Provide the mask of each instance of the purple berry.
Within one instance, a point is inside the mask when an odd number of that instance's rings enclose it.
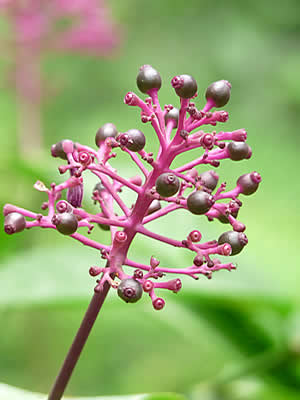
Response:
[[[248,158],[251,156],[251,150],[247,143],[243,142],[241,142],[231,141],[227,146],[228,153],[231,160],[238,161]]]
[[[245,195],[250,195],[256,192],[257,189],[261,180],[261,175],[257,172],[253,172],[251,173],[245,174],[239,177],[237,181],[237,185],[242,189],[241,193]]]
[[[139,89],[142,93],[147,93],[150,89],[155,89],[159,90],[161,87],[161,77],[158,71],[153,68],[152,66],[148,65],[143,65],[145,66],[140,67],[140,69],[136,79],[137,85]]]
[[[4,225],[4,229],[7,234],[12,234],[23,231],[24,230],[26,226],[26,222],[25,218],[22,214],[15,212],[14,212],[7,214],[5,217]]]
[[[76,232],[78,225],[78,221],[75,215],[74,214],[66,213],[62,213],[64,214],[55,215],[52,219],[53,224],[56,225],[57,230],[61,233],[65,235],[70,235]]]
[[[213,100],[216,107],[222,107],[227,104],[230,98],[230,95],[231,85],[228,81],[224,80],[220,80],[213,83],[207,88],[206,93],[205,95],[207,100]]]
[[[229,231],[224,233],[219,237],[218,242],[219,246],[221,244],[227,243],[231,246],[232,250],[231,256],[240,253],[245,245],[249,242],[245,234],[241,232],[231,231]]]
[[[214,199],[213,196],[206,192],[201,190],[197,190],[199,191],[194,192],[188,196],[187,201],[187,207],[190,212],[197,215],[204,214],[209,211],[209,210],[214,203]]]
[[[96,134],[95,138],[95,142],[98,147],[100,147],[101,143],[105,141],[106,138],[110,137],[114,138],[116,137],[118,133],[117,129],[114,124],[110,123],[107,123],[100,127]]]
[[[137,152],[143,149],[145,145],[146,140],[145,139],[145,135],[140,130],[136,129],[131,129],[127,131],[128,140],[127,138],[127,140],[126,147],[130,150],[134,152]]]
[[[177,176],[172,173],[168,172],[162,174],[157,178],[156,183],[156,191],[163,197],[169,197],[177,193],[179,189],[180,185],[180,182]]]
[[[136,280],[132,278],[126,278],[128,279],[123,279],[120,283],[117,290],[119,297],[128,303],[134,303],[136,302],[142,297],[143,291],[142,285]]]
[[[176,94],[182,98],[190,98],[194,97],[197,91],[197,83],[195,79],[191,76],[190,75],[182,74],[184,75],[176,76],[172,79],[171,83],[176,92]]]
[[[175,121],[174,128],[177,128],[179,116],[179,111],[178,109],[174,107],[174,108],[167,112],[165,116],[165,121],[166,125],[170,120]]]
[[[215,189],[218,183],[219,177],[217,173],[213,170],[209,170],[202,173],[200,175],[201,182],[203,185],[204,186],[212,191]]]

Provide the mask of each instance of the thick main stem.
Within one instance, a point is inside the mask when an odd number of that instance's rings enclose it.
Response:
[[[60,400],[62,397],[68,383],[71,377],[73,371],[88,337],[94,324],[98,314],[110,288],[109,282],[105,282],[102,291],[94,294],[78,331],[71,346],[63,364],[49,395],[47,400]]]

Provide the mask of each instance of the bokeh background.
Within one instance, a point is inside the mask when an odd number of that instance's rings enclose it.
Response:
[[[128,90],[137,91],[135,80],[139,65],[150,64],[160,71],[163,81],[160,97],[161,103],[178,105],[178,98],[169,84],[175,74],[188,73],[195,77],[199,86],[197,106],[203,106],[206,86],[215,80],[226,79],[232,83],[232,97],[226,109],[229,113],[228,130],[246,128],[253,155],[251,159],[239,162],[224,161],[218,170],[221,179],[232,185],[241,174],[254,170],[261,172],[263,180],[258,193],[244,200],[239,219],[246,224],[249,243],[242,253],[234,258],[238,265],[237,271],[216,273],[212,280],[184,278],[181,293],[168,295],[165,310],[155,312],[146,296],[136,305],[125,305],[113,292],[105,304],[68,388],[67,394],[81,396],[112,395],[154,392],[178,392],[195,399],[207,400],[298,399],[300,387],[300,327],[299,294],[300,266],[298,255],[300,214],[299,152],[300,78],[300,3],[296,0],[287,0],[283,3],[269,0],[219,1],[214,2],[170,0],[114,0],[106,2],[117,30],[118,40],[107,54],[87,54],[83,52],[47,52],[41,62],[45,91],[43,102],[40,108],[42,151],[24,155],[17,135],[30,138],[32,133],[27,127],[25,118],[20,128],[19,107],[11,74],[14,52],[9,52],[9,20],[2,13],[0,29],[2,39],[0,69],[1,205],[7,202],[37,211],[45,198],[32,187],[37,178],[48,184],[62,179],[57,170],[59,161],[50,157],[50,145],[66,137],[93,146],[96,131],[104,122],[114,122],[121,132],[136,126],[146,133],[147,149],[157,146],[151,126],[140,123],[138,111],[125,105],[122,99]],[[87,306],[94,284],[88,273],[89,266],[99,263],[98,253],[56,233],[36,229],[9,237],[0,232],[0,382],[34,391],[47,392],[60,366]],[[152,225],[154,230],[182,239],[193,229],[199,229],[207,241],[217,238],[227,227],[217,222],[209,223],[202,218],[179,212]],[[146,263],[152,254],[165,265],[183,266],[191,263],[190,255],[146,239],[137,239],[130,252],[131,257]],[[135,173],[127,158],[121,155],[113,162],[125,176]],[[95,180],[88,178],[85,188],[85,205],[91,212],[94,208],[90,197]],[[105,243],[110,242],[108,233],[95,229],[94,237]]]

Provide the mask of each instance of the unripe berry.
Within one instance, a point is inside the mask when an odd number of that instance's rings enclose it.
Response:
[[[101,143],[105,141],[106,138],[111,137],[115,138],[116,137],[118,133],[117,129],[114,124],[110,123],[107,123],[102,126],[99,129],[96,134],[95,138],[95,142],[98,147],[100,147]]]
[[[203,265],[203,256],[199,255],[198,255],[194,258],[193,262],[195,266],[199,267]]]
[[[248,242],[248,240],[245,234],[241,232],[231,231],[227,231],[229,232],[224,232],[219,238],[218,240],[218,244],[222,244],[226,243],[230,244],[232,250],[231,255],[231,256],[240,253],[243,248]]]
[[[67,156],[63,148],[63,142],[65,141],[61,141],[57,143],[52,145],[51,148],[51,153],[53,157],[58,157],[62,159],[67,160]]]
[[[65,235],[70,235],[76,232],[78,225],[78,221],[75,215],[74,214],[66,213],[61,213],[63,214],[55,215],[52,219],[52,223],[57,226],[56,227],[59,232]]]
[[[143,149],[145,145],[146,140],[145,139],[145,135],[140,130],[136,129],[131,129],[127,131],[128,138],[127,140],[126,147],[130,150],[134,152],[137,152]]]
[[[150,205],[148,209],[147,215],[149,215],[161,209],[161,205],[159,200],[155,199],[154,199]]]
[[[237,185],[242,189],[241,193],[245,195],[250,195],[256,192],[257,189],[261,180],[261,175],[257,172],[253,172],[251,173],[245,174],[239,177],[237,181]]]
[[[182,98],[190,98],[194,97],[197,91],[197,83],[195,79],[191,76],[190,75],[182,74],[184,75],[176,76],[172,79],[171,83],[176,92],[176,94]]]
[[[172,173],[168,172],[162,174],[157,178],[156,183],[156,191],[163,197],[169,197],[177,193],[179,189],[180,185],[179,178],[178,180],[177,176]]]
[[[105,188],[102,184],[101,182],[98,182],[95,186],[93,190],[94,193],[95,191],[99,193],[100,194],[104,189],[105,191]]]
[[[136,280],[132,278],[126,278],[128,279],[123,279],[120,283],[117,290],[119,297],[128,303],[134,303],[136,302],[142,297],[143,291],[141,284]]]
[[[158,71],[153,68],[152,66],[148,65],[143,65],[140,69],[136,79],[137,85],[139,89],[142,93],[147,93],[150,89],[155,89],[159,90],[161,87],[161,77]]]
[[[211,207],[214,203],[215,202],[213,196],[206,192],[201,190],[199,190],[189,195],[187,199],[187,206],[188,210],[194,214],[200,215],[201,214],[205,214]]]
[[[212,191],[215,189],[218,183],[219,177],[217,173],[213,170],[209,170],[202,173],[200,175],[201,184]]]
[[[15,212],[14,212],[7,214],[5,217],[4,225],[4,229],[7,234],[12,234],[23,231],[24,230],[26,226],[26,222],[25,218],[22,214]]]
[[[231,160],[238,161],[248,158],[251,156],[251,150],[247,143],[243,142],[239,142],[231,141],[227,146],[228,153]]]
[[[231,85],[228,81],[224,80],[220,80],[213,83],[207,88],[206,93],[205,95],[207,100],[213,100],[215,106],[218,107],[222,107],[228,103],[230,96]]]
[[[174,121],[174,125],[173,129],[176,128],[177,128],[179,116],[179,111],[178,109],[174,107],[174,108],[167,112],[165,116],[165,121],[166,125],[169,121]]]

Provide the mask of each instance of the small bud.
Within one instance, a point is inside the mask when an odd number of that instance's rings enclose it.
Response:
[[[182,283],[180,279],[174,279],[168,282],[168,289],[171,290],[175,293],[179,292],[182,287]]]
[[[114,240],[120,244],[122,244],[126,242],[127,238],[127,234],[123,231],[118,231],[115,233]]]
[[[151,255],[150,264],[151,268],[154,269],[160,264],[160,261],[155,258],[152,256]]]
[[[153,282],[149,280],[145,280],[147,281],[144,281],[143,286],[143,290],[148,293],[148,292],[152,291],[152,290],[154,286]]]
[[[89,269],[89,274],[94,277],[100,274],[102,270],[101,268],[94,266]]]
[[[192,233],[191,231],[188,237],[192,242],[198,242],[200,241],[202,237],[201,233],[197,230],[193,230]]]
[[[165,305],[165,301],[161,298],[157,298],[152,302],[154,303],[152,303],[155,310],[159,310],[163,309]]]
[[[143,271],[139,269],[136,269],[134,272],[134,276],[133,274],[134,279],[142,279],[143,277]]]
[[[56,207],[57,212],[61,214],[66,212],[68,213],[72,213],[73,209],[71,205],[66,201],[65,200],[61,200],[57,202]]]

